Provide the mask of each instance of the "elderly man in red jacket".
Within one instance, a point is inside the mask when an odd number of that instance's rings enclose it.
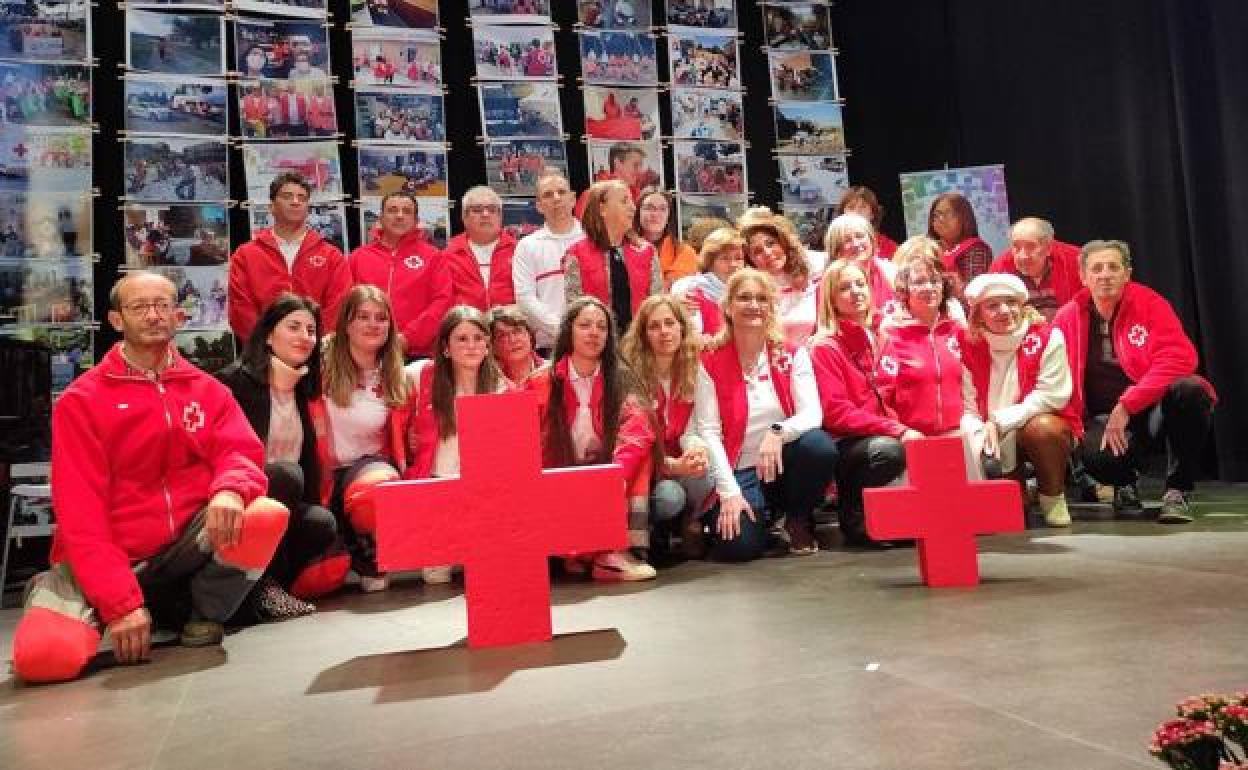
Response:
[[[1135,517],[1143,510],[1136,487],[1140,454],[1163,438],[1170,459],[1159,519],[1163,523],[1189,522],[1187,496],[1192,492],[1216,399],[1214,388],[1196,373],[1198,355],[1170,304],[1155,291],[1131,280],[1131,259],[1128,244],[1114,240],[1093,240],[1080,250],[1080,274],[1085,287],[1057,313],[1055,322],[1065,337],[1074,383],[1072,401],[1082,418],[1086,432],[1081,452],[1086,470],[1099,482],[1115,486],[1114,510],[1124,516]]]
[[[1014,274],[1022,280],[1028,291],[1028,304],[1043,316],[1046,321],[1052,321],[1059,310],[1083,288],[1079,272],[1079,247],[1055,239],[1053,225],[1046,220],[1036,217],[1025,217],[1014,223],[1010,230],[1010,248],[998,255],[989,272]]]
[[[517,239],[502,227],[502,200],[490,187],[481,185],[469,189],[462,198],[461,209],[464,231],[450,240],[445,251],[446,261],[449,266],[454,290],[453,304],[467,304],[485,313],[494,307],[516,303],[512,275],[512,261]]]
[[[188,647],[220,644],[225,621],[235,612],[269,562],[286,526],[288,514],[282,504],[265,497],[264,448],[226,387],[180,357],[171,343],[180,318],[174,285],[162,275],[136,271],[121,278],[112,290],[109,321],[124,337],[96,367],[75,380],[53,407],[51,477],[57,525],[51,556],[52,569],[34,578],[12,646],[15,672],[26,682],[47,682],[74,679],[97,651],[103,627],[111,638],[113,654],[121,664],[137,663],[149,657],[153,622],[180,615],[160,612],[175,587],[189,585],[190,619],[182,626],[181,643]]]

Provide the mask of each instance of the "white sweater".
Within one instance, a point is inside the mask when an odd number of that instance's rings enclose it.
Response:
[[[518,240],[513,254],[512,277],[517,303],[534,328],[537,348],[548,348],[553,346],[565,305],[565,286],[562,265],[563,257],[569,247],[584,237],[580,222],[574,220],[574,227],[569,233],[555,235],[546,226]]]

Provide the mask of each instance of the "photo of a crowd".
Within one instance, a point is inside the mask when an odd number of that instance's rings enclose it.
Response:
[[[91,171],[92,165],[90,134],[78,129],[39,127],[1,126],[0,131],[0,191],[81,192],[92,187]]]
[[[671,92],[671,102],[674,137],[681,138],[738,140],[744,136],[744,115],[741,91],[679,88],[673,88]]]
[[[0,3],[0,57],[30,61],[86,62],[89,57],[89,4],[82,2],[32,2],[28,0],[7,0]]]
[[[351,22],[353,26],[406,29],[417,29],[430,30],[438,27],[439,17],[437,0],[351,0]]]
[[[218,81],[167,76],[136,76],[124,79],[125,131],[133,133],[155,133],[202,136],[223,136],[227,134],[228,93],[226,85]]]
[[[556,63],[553,30],[547,26],[514,26],[498,24],[478,24],[473,26],[474,54],[477,77],[484,79],[554,79]]]
[[[449,202],[446,198],[419,197],[415,199],[417,206],[417,218],[424,237],[437,248],[444,249],[449,238],[450,225]],[[378,225],[381,198],[366,197],[361,199],[359,208],[361,231],[367,238]]]
[[[326,28],[319,22],[303,21],[249,19],[235,23],[235,68],[243,78],[251,79],[266,78],[313,79],[323,80],[329,77],[329,48]]]
[[[522,139],[503,142],[486,143],[485,147],[486,171],[490,186],[501,195],[532,196],[536,194],[536,183],[546,169],[555,169],[566,176],[568,172],[564,143],[559,140]]]
[[[580,33],[580,44],[582,75],[587,84],[656,86],[658,81],[655,36],[646,33],[622,31],[589,31]]]
[[[781,179],[782,203],[789,204],[836,206],[850,185],[844,155],[830,156],[778,156]]]
[[[827,52],[804,52],[773,51],[768,53],[773,93],[776,101],[834,101],[839,97],[833,53]]]
[[[243,159],[249,201],[266,203],[270,200],[269,187],[274,178],[285,172],[299,173],[312,187],[312,201],[323,201],[339,198],[343,195],[342,176],[337,143],[332,141],[317,141],[313,142],[259,143],[243,144]]]
[[[503,200],[502,207],[502,228],[508,232],[518,240],[534,232],[542,227],[544,223],[543,217],[536,207],[533,199],[521,198],[508,198]]]
[[[497,82],[483,84],[478,88],[485,138],[492,140],[519,138],[559,138],[563,132],[557,84],[550,82]]]
[[[92,321],[93,299],[92,263],[87,259],[67,259],[53,262],[27,262],[12,264],[0,264],[0,326],[9,325],[81,323]]]
[[[167,137],[133,137],[124,142],[125,198],[134,201],[221,201],[229,198],[227,146],[223,141]]]
[[[332,81],[325,79],[292,80],[288,79],[263,79],[254,81],[240,81],[239,117],[242,136],[248,139],[276,139],[318,137],[322,138],[334,136],[338,130]]]
[[[0,62],[0,96],[3,106],[0,122],[17,125],[38,126],[66,126],[89,127],[91,120],[91,73],[89,67],[74,65]]]
[[[493,23],[522,23],[535,24],[550,21],[550,0],[468,0],[469,15],[475,20],[487,21]]]
[[[131,9],[125,14],[127,25],[126,63],[131,70],[180,75],[222,75],[225,69],[224,19],[221,15],[184,13],[172,14]]]
[[[735,28],[737,19],[733,0],[667,0],[667,21],[669,25],[675,25],[721,29],[722,28]]]
[[[228,323],[227,310],[227,277],[219,267],[164,267],[153,269],[169,278],[177,288],[177,305],[184,318],[181,328],[185,330],[225,329]]]
[[[743,195],[746,190],[743,145],[738,142],[722,142],[705,140],[690,142],[674,142],[674,152],[677,190],[683,193],[725,195]]]
[[[348,253],[346,233],[346,217],[344,205],[335,201],[328,203],[314,203],[309,206],[307,224],[310,229],[314,230],[326,241],[344,253]],[[248,205],[250,230],[253,237],[259,230],[272,227],[272,218],[268,203],[252,203]]]
[[[352,35],[352,77],[357,85],[399,86],[428,93],[440,93],[442,78],[440,43],[432,33],[399,31],[375,29],[355,31]]]
[[[669,38],[669,57],[672,83],[676,85],[724,89],[734,89],[740,87],[737,37],[735,31],[719,32],[685,29],[673,30]]]
[[[359,191],[362,196],[382,196],[399,192],[420,196],[447,197],[447,162],[445,149],[434,146],[418,148],[374,145],[359,148]]]
[[[776,139],[776,151],[781,154],[824,155],[842,152],[846,149],[841,105],[830,102],[778,102],[775,107]]]
[[[445,141],[444,99],[441,95],[418,94],[396,91],[357,91],[355,111],[357,140],[363,142],[376,140],[433,141]]]
[[[0,193],[0,257],[9,258],[53,259],[68,256],[82,256],[90,253],[92,241],[92,211],[91,198],[82,192],[72,193],[34,193]]]
[[[652,89],[634,89],[618,87],[586,86],[584,92],[586,134],[591,138],[638,141],[658,138],[660,124],[657,92]]]
[[[786,5],[763,5],[764,25],[767,46],[774,49],[823,50],[832,48],[829,5],[822,3],[794,3]]]
[[[162,266],[199,267],[225,265],[229,252],[229,232],[228,213],[225,206],[216,204],[186,205],[128,206],[123,210],[123,219],[127,266],[139,268]]]
[[[651,3],[647,0],[579,0],[577,5],[578,9],[578,20],[581,25],[591,28],[614,29],[648,29],[651,25]]]

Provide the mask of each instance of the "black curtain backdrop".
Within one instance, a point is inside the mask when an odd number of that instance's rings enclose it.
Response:
[[[1248,480],[1248,374],[1237,365],[1248,344],[1248,303],[1240,299],[1248,280],[1248,109],[1243,84],[1248,83],[1248,5],[1240,0],[1053,0],[1005,3],[994,0],[840,0],[832,12],[852,181],[875,189],[888,211],[882,228],[896,239],[903,236],[898,173],[952,166],[1005,163],[1012,218],[1032,214],[1052,220],[1061,239],[1079,244],[1093,238],[1120,238],[1132,244],[1137,278],[1169,297],[1200,350],[1203,369],[1221,393],[1209,470],[1228,480]],[[122,158],[116,135],[124,110],[117,62],[124,61],[124,14],[110,2],[95,7],[96,91],[96,182],[102,194],[96,209],[96,248],[103,256],[97,279],[97,307],[106,308],[108,287],[123,252],[117,200],[122,190]],[[480,129],[465,0],[441,0],[451,198],[484,181],[484,154],[475,141]],[[774,204],[778,197],[769,80],[761,44],[761,13],[755,0],[738,0],[747,125],[749,186],[755,203]],[[553,0],[564,122],[572,184],[580,190],[589,181],[584,149],[579,137],[583,126],[574,0]],[[349,78],[348,1],[329,0],[337,25],[330,35],[335,72],[344,85]],[[344,87],[338,90],[339,122],[346,135],[341,154],[347,187],[354,190],[353,94]],[[245,198],[241,159],[234,151],[231,166],[232,197]],[[246,214],[237,210],[231,222],[236,245],[248,234]],[[349,237],[358,244],[357,211],[348,208]],[[664,0],[653,0],[656,24],[663,18]],[[667,58],[660,44],[659,71],[664,78]],[[664,109],[664,134],[670,132],[670,114]],[[99,337],[101,348],[112,341],[107,332]]]

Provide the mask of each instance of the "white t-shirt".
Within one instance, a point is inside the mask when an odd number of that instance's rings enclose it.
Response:
[[[380,369],[364,373],[346,408],[339,407],[332,398],[327,399],[327,410],[331,435],[332,459],[335,468],[347,467],[365,455],[380,454],[384,444],[384,430],[389,411],[380,393]]]
[[[600,366],[596,367],[592,375],[581,377],[572,365],[568,365],[569,379],[577,399],[577,409],[570,430],[574,452],[577,462],[582,462],[592,454],[601,449],[602,443],[594,428],[591,407],[594,380],[600,374]]]
[[[468,243],[474,255],[476,262],[481,273],[483,283],[488,286],[489,282],[489,276],[493,253],[499,239],[497,239],[489,244],[481,245],[469,240]]]
[[[562,260],[568,248],[585,236],[579,221],[574,220],[574,227],[568,233],[554,234],[546,226],[519,240],[514,251],[512,267],[512,276],[517,302],[535,330],[537,348],[553,347],[566,302]]]
[[[273,235],[285,260],[288,271],[293,271],[293,264],[300,250],[302,243],[307,231],[306,227],[298,236],[290,240],[282,239],[274,230]]]

